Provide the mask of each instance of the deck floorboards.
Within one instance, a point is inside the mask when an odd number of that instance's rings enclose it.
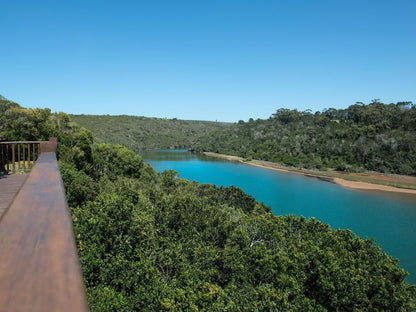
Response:
[[[19,191],[26,180],[30,174],[15,174],[13,175],[0,175],[0,219],[8,208]]]

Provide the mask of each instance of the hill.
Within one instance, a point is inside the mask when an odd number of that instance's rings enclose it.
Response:
[[[214,131],[226,131],[233,125],[229,123],[205,121],[152,118],[122,115],[118,116],[102,115],[71,115],[71,119],[79,125],[93,132],[96,143],[104,143],[121,144],[135,151],[147,149],[184,148],[188,148],[194,144],[200,137],[208,135]]]
[[[416,106],[409,102],[399,102],[395,104],[384,104],[375,100],[369,104],[357,103],[345,109],[327,109],[322,112],[300,111],[281,108],[268,119],[249,120],[248,122],[240,121],[225,131],[220,130],[200,138],[193,148],[194,150],[218,153],[258,160],[269,161],[299,168],[314,169],[326,169],[330,168],[345,172],[362,172],[366,170],[406,175],[416,175]]]

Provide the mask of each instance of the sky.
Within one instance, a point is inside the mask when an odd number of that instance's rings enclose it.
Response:
[[[407,101],[416,102],[416,0],[410,0],[336,0],[251,1],[241,0],[203,0],[70,1],[12,1],[0,0],[0,94],[26,107],[35,108],[39,107],[74,114],[122,114],[151,117],[238,122],[252,118],[269,118],[278,108],[319,111],[329,108],[345,108],[357,102],[369,103],[375,98],[386,104]]]

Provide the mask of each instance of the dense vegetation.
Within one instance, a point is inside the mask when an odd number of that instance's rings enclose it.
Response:
[[[60,138],[59,152],[61,172],[72,217],[77,244],[91,311],[413,311],[416,287],[405,283],[406,273],[371,240],[361,239],[348,230],[335,230],[317,220],[291,216],[274,216],[269,209],[235,187],[221,188],[180,179],[174,171],[156,172],[135,153],[120,145],[102,144],[94,145],[92,133],[71,123],[66,113],[53,114],[48,110],[28,110],[1,98],[0,105],[0,135],[8,139],[26,139],[34,137],[33,130],[42,139],[52,133]]]
[[[221,130],[230,128],[232,124],[228,123],[171,119],[167,119],[140,117],[123,115],[121,116],[99,115],[71,115],[71,119],[81,126],[92,131],[94,135],[94,139],[96,143],[102,143],[121,144],[136,152],[140,150],[151,149],[184,148],[188,148],[192,145],[202,136],[213,131]]]
[[[251,119],[247,122],[241,121],[234,125],[232,129],[220,130],[201,138],[192,148],[198,151],[207,151],[253,159],[264,160],[281,163],[286,165],[311,169],[333,168],[340,171],[357,172],[368,170],[386,173],[393,173],[407,175],[416,175],[416,106],[410,102],[400,102],[396,104],[384,104],[375,100],[367,105],[357,103],[345,109],[329,109],[313,114],[309,111],[301,111],[285,109],[280,109],[267,120],[255,120]]]

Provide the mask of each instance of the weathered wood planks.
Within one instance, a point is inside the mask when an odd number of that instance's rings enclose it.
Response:
[[[29,174],[18,174],[16,175],[0,175],[0,221],[2,216],[5,212],[7,208],[11,203],[13,199],[17,194],[23,184],[26,180]]]
[[[0,310],[9,312],[18,311],[43,311],[88,311],[88,307],[74,239],[71,220],[67,206],[62,182],[55,153],[45,153],[40,155],[26,182],[0,221]]]

